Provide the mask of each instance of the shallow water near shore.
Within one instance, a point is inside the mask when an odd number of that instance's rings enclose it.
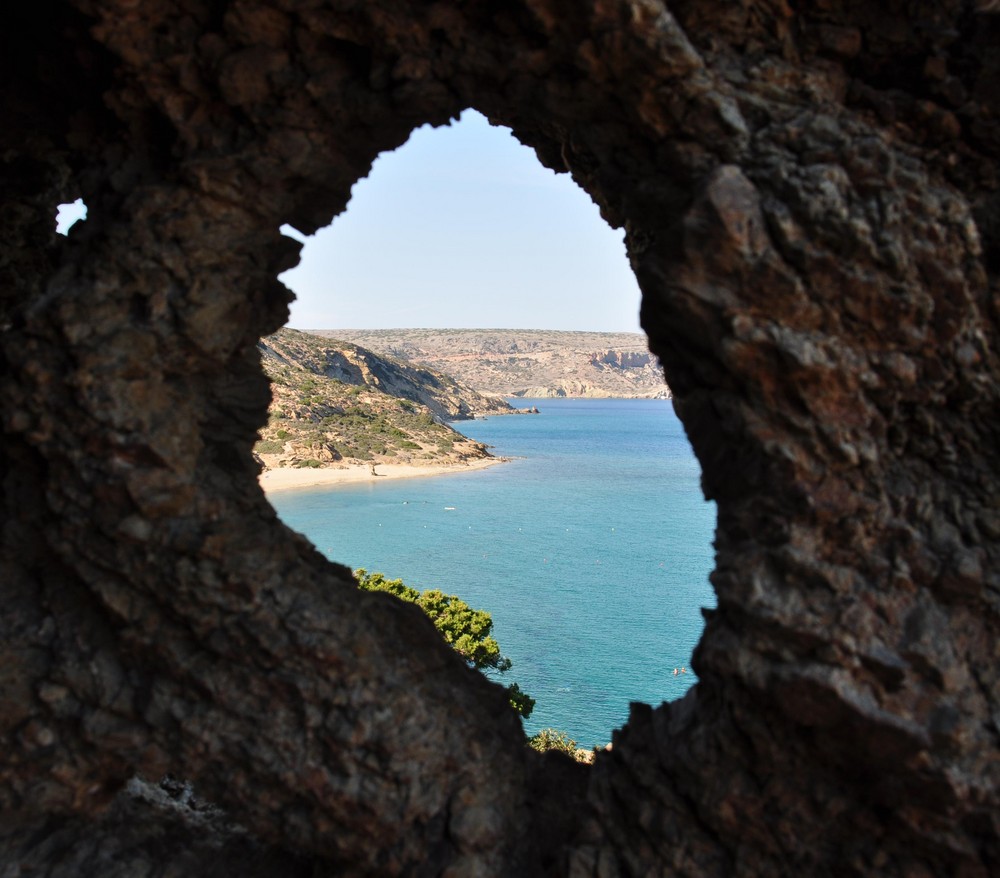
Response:
[[[678,698],[695,682],[689,659],[704,626],[700,608],[716,605],[708,577],[713,565],[715,506],[702,498],[699,468],[669,400],[513,400],[517,407],[538,405],[539,415],[498,416],[454,425],[464,434],[493,446],[493,453],[514,458],[511,462],[479,471],[436,478],[312,488],[276,493],[269,498],[283,521],[306,536],[332,560],[399,578],[417,589],[439,588],[493,614],[495,636],[514,666],[501,681],[515,681],[538,701],[525,731],[554,727],[567,732],[583,746],[603,745],[626,719],[631,700],[654,704]]]

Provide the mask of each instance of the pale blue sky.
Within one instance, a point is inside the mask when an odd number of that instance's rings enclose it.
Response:
[[[556,174],[540,165],[533,151],[521,145],[506,128],[493,127],[473,110],[447,128],[419,128],[401,148],[378,157],[369,176],[356,184],[347,210],[305,243],[300,266],[280,276],[297,294],[288,325],[302,329],[369,328],[534,328],[576,330],[638,331],[639,291],[625,254],[622,231],[610,229],[589,197],[565,174]]]
[[[621,231],[612,229],[601,219],[598,208],[568,175],[549,171],[504,128],[492,127],[482,115],[470,110],[448,128],[419,128],[401,148],[378,157],[369,176],[355,184],[347,211],[309,239],[285,227],[285,231],[305,242],[299,266],[279,276],[296,294],[288,326],[301,329],[372,328],[525,328],[638,332],[639,290],[628,264]],[[60,208],[58,230],[63,231],[86,210],[80,205]]]
[[[86,218],[87,212],[87,208],[79,197],[75,202],[59,205],[57,210],[56,221],[56,231],[60,234],[66,234],[70,226],[79,220]]]

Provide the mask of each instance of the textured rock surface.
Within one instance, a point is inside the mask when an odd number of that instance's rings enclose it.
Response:
[[[1000,871],[1000,490],[997,338],[1000,258],[1000,18],[964,2],[815,3],[622,0],[403,3],[398,0],[157,0],[45,0],[4,6],[0,134],[3,477],[0,661],[0,801],[4,865],[66,875],[67,854],[126,843],[138,874],[165,874],[162,840],[202,832],[123,796],[129,777],[185,776],[270,852],[221,840],[213,856],[277,863],[289,849],[327,874],[819,875],[984,876]],[[463,667],[419,615],[362,592],[275,519],[256,485],[250,450],[269,398],[254,343],[283,322],[288,294],[274,277],[295,261],[298,245],[277,233],[283,221],[310,233],[345,207],[352,183],[421,122],[442,123],[468,105],[509,126],[552,168],[570,171],[625,237],[643,294],[643,323],[660,358],[719,510],[715,610],[694,660],[701,682],[680,704],[634,708],[630,722],[587,774],[531,758],[500,691]],[[91,214],[65,241],[51,234],[54,207],[82,194]]]

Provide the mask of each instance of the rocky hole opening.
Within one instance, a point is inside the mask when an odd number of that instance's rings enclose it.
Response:
[[[87,207],[82,198],[78,198],[71,202],[58,205],[55,218],[56,230],[57,234],[67,235],[72,227],[78,222],[85,221],[87,216]]]
[[[448,639],[461,637],[452,613],[420,593],[437,589],[491,615],[495,660],[468,659],[504,685],[517,681],[512,702],[540,746],[594,753],[627,719],[629,702],[657,703],[681,697],[697,679],[690,658],[704,626],[700,608],[716,604],[710,583],[715,507],[700,492],[700,469],[671,404],[659,363],[649,352],[638,324],[639,293],[619,232],[608,227],[584,190],[541,166],[532,150],[469,111],[453,127],[418,129],[400,149],[380,156],[368,177],[354,186],[350,208],[310,239],[286,225],[281,231],[304,243],[301,263],[280,277],[297,294],[286,329],[261,341],[262,360],[273,387],[273,403],[255,452],[270,501],[284,522],[308,537],[329,559],[367,572],[366,583],[422,604]],[[542,386],[529,376],[553,361],[570,376],[567,386]],[[541,416],[505,418],[491,396]],[[589,451],[568,444],[591,431]],[[491,463],[489,455],[516,459],[473,474]],[[422,470],[441,479],[408,479]],[[516,693],[530,695],[528,711]]]

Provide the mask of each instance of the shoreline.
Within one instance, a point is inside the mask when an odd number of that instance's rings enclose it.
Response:
[[[324,468],[286,467],[268,470],[259,475],[258,482],[266,494],[282,491],[316,487],[332,487],[365,483],[462,473],[484,469],[497,464],[508,462],[510,458],[494,457],[468,462],[420,466],[405,464],[376,464],[376,476],[371,475],[371,464],[355,464]]]

